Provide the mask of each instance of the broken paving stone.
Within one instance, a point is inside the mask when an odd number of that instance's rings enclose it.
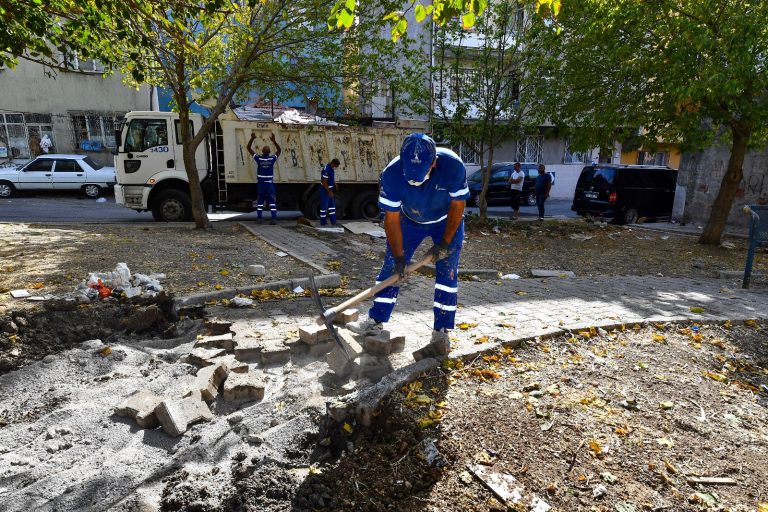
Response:
[[[162,398],[146,389],[140,389],[132,394],[119,405],[115,409],[115,413],[120,416],[133,418],[141,428],[155,428],[158,424],[157,418],[154,412],[155,408],[162,402]]]
[[[170,435],[175,437],[179,436],[185,432],[191,424],[201,421],[209,421],[214,418],[207,404],[203,401],[200,391],[194,391],[189,395],[180,399],[163,400],[155,409],[155,414],[164,431]]]
[[[211,359],[210,362],[214,365],[220,363],[225,363],[230,372],[239,373],[246,373],[249,371],[249,367],[247,363],[242,362],[237,359],[235,355],[231,354],[226,354],[226,355]]]
[[[365,351],[372,354],[387,355],[392,352],[392,344],[388,335],[382,333],[375,336],[366,336],[365,341]]]
[[[468,466],[468,470],[477,478],[505,504],[509,505],[513,505],[521,502],[523,498],[523,486],[519,484],[515,477],[507,473],[493,471],[491,468],[477,464]]]
[[[238,400],[255,400],[259,401],[263,399],[265,388],[265,381],[262,375],[254,373],[247,373],[241,374],[231,373],[224,383],[223,392],[224,399],[229,401]]]
[[[199,391],[203,399],[207,401],[212,401],[217,397],[219,388],[229,374],[230,370],[225,363],[220,361],[216,364],[201,368],[197,373],[193,386],[193,391]]]
[[[291,355],[291,351],[290,347],[277,343],[269,343],[263,347],[261,353],[261,363],[265,365],[270,365],[285,364],[290,362]]]
[[[233,350],[234,346],[233,333],[228,333],[212,336],[203,336],[195,341],[195,348],[203,347],[204,348],[216,348],[228,350]]]
[[[81,343],[81,349],[89,351],[95,351],[100,350],[104,348],[104,343],[99,339],[91,339],[93,340],[88,340]]]
[[[196,348],[186,356],[186,362],[201,367],[208,366],[214,363],[211,360],[226,354],[226,350],[222,349],[216,349]]]
[[[345,325],[349,323],[357,321],[359,318],[359,311],[356,309],[347,309],[339,313],[338,312],[334,319],[334,323],[339,324]]]
[[[301,340],[308,345],[314,345],[323,341],[332,340],[333,338],[332,334],[325,325],[322,326],[314,324],[299,327],[299,335]]]
[[[213,318],[215,319],[206,319],[204,323],[205,329],[208,334],[213,336],[225,334],[230,333],[231,329],[232,323],[224,320]]]
[[[531,508],[531,512],[549,512],[552,508],[551,506],[539,497],[534,496],[530,506]]]
[[[246,339],[244,340],[238,340],[234,352],[237,359],[243,361],[243,360],[256,361],[260,360],[263,347],[263,341],[252,339]]]

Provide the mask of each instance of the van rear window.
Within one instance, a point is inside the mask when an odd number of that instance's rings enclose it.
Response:
[[[588,167],[583,170],[578,182],[579,187],[599,186],[612,185],[614,181],[616,173],[616,169],[610,168],[600,168]]]

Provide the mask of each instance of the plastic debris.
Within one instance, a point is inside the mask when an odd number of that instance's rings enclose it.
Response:
[[[501,279],[504,280],[516,280],[521,278],[522,277],[516,274],[512,273],[510,274],[506,274],[501,276]]]
[[[303,293],[304,289],[300,286],[298,286],[292,290],[294,291],[292,292],[297,293]]]
[[[253,305],[254,301],[252,299],[241,297],[234,297],[236,298],[232,299],[232,304],[236,307],[247,307]]]
[[[18,289],[20,290],[13,290],[10,292],[12,297],[15,298],[26,298],[31,296],[31,295],[27,290],[23,289]]]
[[[102,197],[100,197],[94,202],[103,203],[107,202],[106,198]]]
[[[288,253],[281,251],[274,253],[279,257],[284,257],[288,256]]]

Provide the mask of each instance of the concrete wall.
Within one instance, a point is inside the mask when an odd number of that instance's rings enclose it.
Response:
[[[67,73],[59,72],[52,76],[47,76],[45,67],[22,60],[16,68],[0,70],[0,112],[48,114],[52,115],[53,137],[56,152],[70,153],[75,151],[70,115],[71,111],[82,112],[103,113],[126,112],[132,110],[149,110],[150,106],[149,87],[143,87],[137,90],[123,86],[119,73],[103,79],[99,73]],[[106,149],[103,153],[92,155],[105,163],[110,163],[113,159]]]
[[[683,190],[685,194],[684,208],[678,207],[677,215],[685,222],[703,226],[709,217],[711,207],[718,193],[721,181],[727,167],[729,148],[721,146],[715,146],[701,152],[682,155],[678,180],[678,188]],[[743,166],[744,178],[739,188],[729,215],[728,226],[733,229],[746,230],[748,225],[748,219],[740,210],[744,204],[768,205],[768,151],[753,151],[748,153]]]

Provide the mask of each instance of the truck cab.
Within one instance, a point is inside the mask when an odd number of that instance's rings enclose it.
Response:
[[[116,203],[141,211],[151,211],[154,218],[161,221],[179,221],[191,219],[191,206],[188,177],[184,163],[180,121],[176,113],[164,112],[137,111],[128,113],[117,137],[117,153],[115,159],[115,170],[118,183],[115,187]],[[197,147],[195,158],[197,175],[202,182],[209,173],[208,145],[206,140]],[[190,123],[193,135],[199,130],[203,122],[202,115],[190,114]]]

